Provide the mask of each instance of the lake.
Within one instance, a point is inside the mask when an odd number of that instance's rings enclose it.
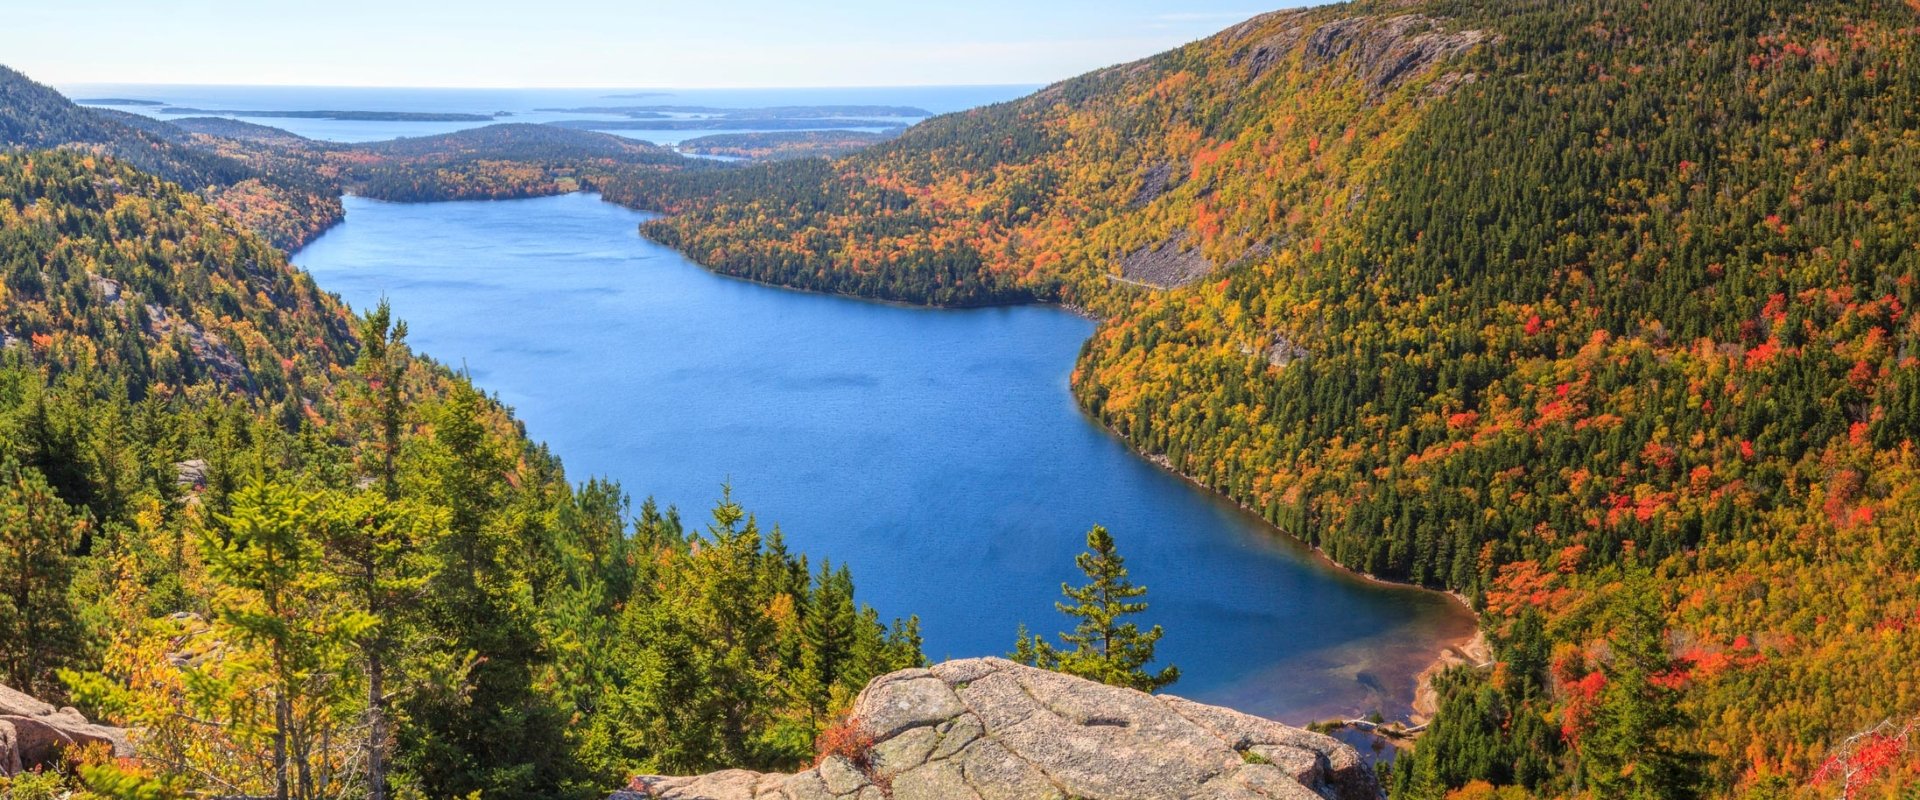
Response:
[[[549,443],[577,482],[596,475],[617,479],[637,499],[651,494],[699,525],[724,485],[765,524],[778,524],[794,550],[852,566],[860,598],[888,617],[919,614],[932,659],[1007,653],[1019,623],[1050,633],[1067,626],[1053,606],[1093,523],[1111,529],[1136,581],[1150,588],[1148,622],[1166,626],[1159,654],[1185,673],[1170,692],[1294,723],[1378,709],[1391,717],[1407,714],[1415,676],[1444,645],[1472,634],[1473,618],[1445,595],[1371,583],[1332,567],[1254,517],[1144,460],[1085,416],[1070,396],[1067,376],[1094,323],[1052,307],[932,310],[784,290],[719,276],[636,233],[646,215],[578,194],[527,200],[400,205],[347,197],[345,222],[293,256],[327,288],[362,309],[386,296],[409,325],[415,348],[468,373],[514,408],[534,438]]]

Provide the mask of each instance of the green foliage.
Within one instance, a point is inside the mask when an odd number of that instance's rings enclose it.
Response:
[[[1076,556],[1076,564],[1090,582],[1080,587],[1062,584],[1062,592],[1072,603],[1056,603],[1056,609],[1077,621],[1073,630],[1059,634],[1062,646],[1058,648],[1020,626],[1012,660],[1113,685],[1152,692],[1178,681],[1179,669],[1170,665],[1154,673],[1147,670],[1163,630],[1158,624],[1143,633],[1135,622],[1121,620],[1146,611],[1146,587],[1133,585],[1112,537],[1103,526],[1094,526],[1087,535],[1088,551]]]
[[[37,471],[21,466],[8,455],[0,463],[0,543],[0,681],[31,694],[51,696],[58,686],[55,671],[73,664],[84,652],[84,640],[70,588],[76,569],[76,556],[86,524],[82,515],[76,514],[51,489]]]
[[[89,792],[107,800],[175,800],[186,795],[175,785],[178,781],[156,778],[127,770],[113,764],[82,765],[79,771],[80,778]]]
[[[392,698],[434,684],[427,675],[448,667],[433,652],[423,652],[421,603],[440,565],[431,556],[443,531],[443,514],[437,509],[369,493],[358,493],[336,500],[329,522],[321,529],[328,568],[342,597],[342,610],[362,619],[364,627],[351,635],[364,682],[365,753],[369,796],[377,800],[386,796],[390,755]]]
[[[374,450],[381,490],[390,501],[399,497],[397,461],[408,408],[403,394],[408,362],[406,323],[393,321],[389,303],[383,298],[376,308],[365,312],[357,321],[357,336],[362,348],[353,365],[363,382],[365,396],[358,407],[362,421],[372,432],[366,437]]]
[[[1702,790],[1698,755],[1688,752],[1676,737],[1691,723],[1679,706],[1678,692],[1658,681],[1673,668],[1665,640],[1666,608],[1648,574],[1634,573],[1611,597],[1607,624],[1611,629],[1609,656],[1600,669],[1606,680],[1593,716],[1591,731],[1582,737],[1579,746],[1580,773],[1589,787],[1601,796],[1648,800],[1676,800],[1697,797]]]
[[[607,196],[671,213],[644,230],[719,271],[788,285],[960,306],[1031,297],[1069,302],[1104,318],[1075,368],[1073,390],[1092,415],[1136,446],[1350,566],[1373,575],[1457,591],[1485,609],[1495,630],[1531,609],[1546,620],[1524,673],[1539,676],[1549,654],[1607,639],[1596,597],[1610,591],[1609,567],[1642,558],[1682,588],[1665,624],[1679,704],[1704,721],[1675,736],[1708,757],[1706,783],[1728,789],[1808,776],[1841,734],[1920,708],[1920,684],[1833,676],[1907,674],[1920,666],[1911,584],[1920,578],[1913,545],[1920,329],[1912,312],[1920,285],[1920,69],[1911,3],[1868,1],[1437,0],[1353,3],[1268,15],[1169,53],[1059,83],[1020,101],[938,118],[837,162],[801,161],[712,174],[634,175]],[[1593,709],[1569,687],[1543,677],[1458,706],[1472,729]],[[1168,289],[1140,285],[1139,256],[1165,249],[1205,266],[1206,276]],[[1457,782],[1496,756],[1464,757],[1441,770]]]
[[[466,380],[456,380],[446,401],[433,411],[433,439],[422,443],[417,492],[425,501],[446,510],[446,533],[437,540],[434,555],[441,565],[426,593],[433,636],[452,652],[473,654],[472,668],[457,694],[423,693],[410,699],[405,715],[415,723],[401,733],[402,758],[431,796],[458,795],[485,788],[489,794],[511,797],[551,796],[554,789],[580,779],[563,735],[568,716],[556,699],[535,685],[539,674],[551,661],[540,635],[539,614],[532,588],[516,557],[530,544],[519,540],[517,503],[532,501],[502,479],[511,466],[509,445],[488,430],[482,418],[482,397]]]
[[[209,574],[219,587],[210,600],[216,624],[214,635],[241,647],[229,659],[238,673],[260,675],[274,709],[271,732],[276,797],[303,800],[327,796],[327,786],[336,780],[325,744],[338,726],[334,711],[342,706],[350,684],[345,680],[349,642],[364,635],[377,621],[370,615],[342,608],[335,578],[323,568],[322,536],[329,522],[319,496],[276,484],[259,484],[237,493],[232,513],[218,518],[221,526],[205,535],[202,545]],[[243,692],[230,676],[207,676],[202,689],[230,696]]]
[[[299,238],[296,174],[320,167],[391,197],[491,196],[595,184],[616,201],[674,213],[644,231],[727,273],[810,288],[951,305],[1063,299],[1105,317],[1074,373],[1076,397],[1128,441],[1359,570],[1464,593],[1484,609],[1501,664],[1443,681],[1445,713],[1403,773],[1413,797],[1510,780],[1552,794],[1593,786],[1656,797],[1685,794],[1688,765],[1658,755],[1699,751],[1710,758],[1703,784],[1762,795],[1809,773],[1839,735],[1920,706],[1914,682],[1856,677],[1912,674],[1919,651],[1913,511],[1920,506],[1920,361],[1915,361],[1920,79],[1910,4],[1861,0],[1504,0],[1355,3],[1266,16],[1205,42],[1052,86],[1028,99],[935,119],[849,157],[730,169],[676,168],[543,132],[526,147],[560,154],[516,167],[450,140],[413,153],[252,144],[153,126],[101,139],[99,125],[10,74],[3,138],[13,144],[86,143],[108,152],[212,152],[220,161],[174,175],[258,228]],[[73,154],[0,159],[0,331],[11,344],[0,398],[8,450],[68,505],[92,515],[75,581],[102,588],[133,573],[126,597],[81,608],[83,619],[206,609],[171,463],[195,456],[212,464],[198,507],[224,514],[247,476],[299,475],[341,490],[359,477],[347,456],[392,453],[343,428],[331,374],[352,350],[346,318],[259,245],[165,184]],[[486,403],[424,367],[415,376],[434,434],[402,433],[399,492],[445,514],[430,604],[467,627],[453,650],[475,653],[473,693],[422,691],[406,741],[436,790],[559,788],[571,773],[547,751],[484,747],[477,739],[579,718],[602,768],[727,752],[785,754],[833,693],[846,605],[807,571],[753,584],[765,602],[792,597],[792,636],[734,609],[728,621],[635,616],[661,591],[730,608],[701,581],[660,571],[701,557],[657,511],[637,525],[631,575],[611,567],[607,496],[576,501],[556,467]],[[783,665],[812,682],[743,708],[711,710],[739,729],[717,742],[614,743],[598,700],[553,676],[625,675],[636,719],[666,715],[657,696],[698,690],[646,676],[643,663],[692,664],[730,680]],[[1207,266],[1205,278],[1164,290],[1141,287],[1132,256],[1171,247]],[[1652,563],[1679,602],[1612,605],[1619,563]],[[596,660],[594,648],[623,637],[610,618],[686,643],[682,651]],[[754,634],[754,648],[722,652],[690,633],[715,628]],[[1067,657],[1026,634],[1023,659]],[[855,636],[853,664],[885,660]]]
[[[712,753],[746,752],[786,767],[807,757],[814,733],[873,675],[921,663],[916,621],[888,624],[856,601],[847,570],[825,567],[817,574],[733,510],[705,537],[684,534],[677,511],[644,502],[633,519],[621,487],[597,480],[575,487],[497,402],[406,347],[404,326],[381,308],[356,320],[231,219],[173,186],[82,153],[0,154],[0,269],[6,300],[0,310],[0,517],[3,590],[0,676],[59,699],[55,670],[90,713],[140,728],[144,771],[96,765],[83,773],[88,790],[105,797],[153,798],[189,795],[599,797],[632,769],[694,751],[675,740],[627,737],[653,723],[630,709],[661,707],[646,692],[679,690],[644,671],[667,641],[714,648],[701,633],[723,623],[753,645],[711,654],[712,693],[755,703],[719,713],[733,725]],[[683,639],[633,640],[630,630],[681,631]],[[711,687],[684,686],[697,700]]]
[[[1512,686],[1501,686],[1471,668],[1457,667],[1435,678],[1435,687],[1442,699],[1438,714],[1418,739],[1418,745],[1395,761],[1391,783],[1394,798],[1434,796],[1437,790],[1460,787],[1474,781],[1541,789],[1553,786],[1561,770],[1556,756],[1563,750],[1559,734],[1543,719],[1544,708],[1514,694]]]
[[[9,800],[61,800],[67,796],[70,790],[64,777],[56,772],[25,771],[11,776],[0,775],[0,797]]]
[[[630,603],[620,617],[607,704],[590,735],[602,763],[614,770],[647,769],[681,774],[727,767],[791,768],[811,758],[813,741],[871,677],[922,664],[916,620],[884,627],[870,608],[855,607],[849,573],[826,566],[811,578],[805,561],[787,554],[777,531],[764,537],[756,522],[724,494],[705,532],[688,538],[689,547],[667,550],[644,603]],[[676,524],[670,538],[682,538]]]

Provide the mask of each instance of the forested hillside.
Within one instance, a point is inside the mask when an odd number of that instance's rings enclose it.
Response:
[[[83,107],[15,71],[0,66],[0,150],[66,148],[106,154],[196,192],[274,246],[291,252],[344,219],[339,197],[345,193],[401,202],[512,198],[551,195],[593,188],[616,174],[641,171],[709,170],[719,166],[713,162],[682,158],[666,148],[603,133],[529,124],[499,124],[447,134],[378,142],[347,144],[309,140],[275,128],[220,118],[192,117],[169,121],[118,111]]]
[[[0,148],[25,149],[67,147],[111,155],[136,167],[175,182],[215,202],[247,210],[244,220],[278,247],[292,247],[311,238],[343,218],[338,189],[309,170],[264,168],[194,144],[190,135],[165,123],[125,113],[82,108],[48,87],[36,83],[17,72],[0,65]]]
[[[728,766],[795,767],[812,755],[814,739],[870,677],[921,663],[917,626],[857,605],[846,569],[808,564],[723,494],[704,525],[644,502],[636,512],[617,485],[568,483],[556,458],[526,438],[505,408],[406,346],[405,327],[381,308],[353,317],[268,245],[198,195],[97,154],[40,151],[0,155],[0,527],[0,682],[132,728],[137,761],[83,752],[71,784],[50,776],[0,776],[0,792],[10,796],[158,798],[188,796],[599,797],[637,771],[690,771]]]
[[[684,158],[662,147],[610,134],[523,123],[494,125],[436,136],[410,138],[348,146],[309,148],[328,167],[337,169],[356,194],[393,201],[506,198],[558,194],[591,187],[614,171],[638,169],[709,169],[712,165]]]
[[[1920,264],[1920,5],[1896,0],[1436,0],[1347,4],[1264,16],[1173,52],[1063,82],[1020,101],[934,119],[841,161],[805,160],[710,174],[634,175],[607,196],[674,213],[644,230],[720,271],[789,285],[928,303],[966,305],[1043,300],[1072,303],[1105,317],[1073,373],[1077,397],[1121,436],[1358,570],[1461,592],[1484,612],[1500,664],[1451,676],[1441,720],[1396,775],[1398,797],[1492,796],[1501,784],[1552,797],[1831,796],[1843,790],[1835,748],[1851,733],[1920,714],[1920,499],[1913,495],[1920,413],[1920,325],[1910,316]],[[1920,777],[1904,738],[1866,738],[1851,796],[1893,796]]]

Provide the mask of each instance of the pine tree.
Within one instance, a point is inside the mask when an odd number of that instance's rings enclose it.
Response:
[[[358,389],[363,394],[356,406],[358,413],[375,433],[368,442],[376,452],[379,483],[386,498],[392,500],[399,498],[397,462],[407,407],[402,393],[405,376],[410,358],[406,343],[407,327],[405,322],[393,320],[389,302],[383,297],[377,307],[356,320],[361,350],[353,366],[365,384]]]
[[[332,760],[326,746],[334,726],[334,709],[344,701],[346,643],[365,632],[372,622],[366,615],[341,608],[336,584],[323,568],[319,534],[325,523],[318,498],[278,483],[248,485],[234,496],[232,514],[218,517],[219,526],[204,533],[202,544],[210,574],[218,583],[212,606],[225,637],[247,648],[243,654],[227,659],[226,667],[263,674],[273,699],[273,756],[277,800],[316,798],[331,778]]]
[[[359,498],[349,499],[328,543],[331,558],[357,608],[375,621],[358,643],[366,680],[366,752],[369,800],[385,800],[387,795],[390,729],[389,717],[388,674],[406,622],[402,618],[421,598],[435,566],[427,553],[436,537],[435,525],[419,510],[394,506],[400,499],[398,460],[408,408],[402,391],[409,360],[406,322],[393,320],[389,302],[383,297],[378,306],[356,320],[361,350],[353,366],[362,381],[352,407],[373,433],[364,440],[376,454],[374,466],[384,505]]]
[[[535,684],[537,673],[550,662],[529,583],[512,569],[519,543],[511,528],[520,515],[507,474],[513,465],[508,450],[485,424],[483,397],[464,379],[453,384],[447,402],[434,416],[433,438],[422,448],[423,498],[446,510],[446,529],[432,555],[441,562],[426,594],[433,627],[443,650],[472,657],[459,692],[419,692],[407,701],[410,723],[401,730],[402,760],[431,796],[461,796],[484,789],[490,798],[548,798],[565,796],[579,774],[564,732],[566,718],[553,697]]]
[[[364,673],[365,701],[365,754],[367,769],[367,796],[373,800],[386,798],[392,733],[390,709],[392,695],[409,684],[404,675],[394,675],[403,646],[417,638],[418,610],[438,564],[429,554],[443,531],[440,513],[364,493],[340,499],[331,514],[325,541],[329,567],[353,611],[365,616],[368,624],[354,639]]]
[[[1149,604],[1142,600],[1148,589],[1132,584],[1112,537],[1104,527],[1095,525],[1087,535],[1088,552],[1076,556],[1076,564],[1091,582],[1077,588],[1063,583],[1062,591],[1073,603],[1055,603],[1060,612],[1078,620],[1073,632],[1058,634],[1064,646],[1058,649],[1021,628],[1014,655],[1017,661],[1103,682],[1111,685],[1153,691],[1169,686],[1179,678],[1179,669],[1173,665],[1152,673],[1146,671],[1164,631],[1158,624],[1143,633],[1136,623],[1121,619],[1145,612]]]
[[[80,654],[81,635],[69,589],[75,571],[74,552],[86,523],[56,495],[37,471],[21,466],[10,458],[0,465],[0,678],[25,692],[45,695],[57,687],[53,672]]]
[[[1615,593],[1609,612],[1613,634],[1609,640],[1611,656],[1601,668],[1607,680],[1594,714],[1593,729],[1581,742],[1581,773],[1598,796],[1646,800],[1678,800],[1700,796],[1699,757],[1680,748],[1675,738],[1687,721],[1678,705],[1678,691],[1653,681],[1673,666],[1665,641],[1666,609],[1650,576],[1643,570],[1635,570]]]

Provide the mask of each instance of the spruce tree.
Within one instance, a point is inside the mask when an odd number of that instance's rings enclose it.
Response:
[[[1062,583],[1062,592],[1072,603],[1056,603],[1057,610],[1078,620],[1073,631],[1059,634],[1063,646],[1057,648],[1021,628],[1014,655],[1016,661],[1119,686],[1154,692],[1178,680],[1180,670],[1172,665],[1155,672],[1146,671],[1164,631],[1158,624],[1143,633],[1135,622],[1121,620],[1146,611],[1146,587],[1133,585],[1112,537],[1104,527],[1095,525],[1087,535],[1088,551],[1076,556],[1076,564],[1090,581],[1079,588]]]
[[[405,322],[393,320],[389,302],[383,298],[374,310],[367,312],[356,321],[361,350],[354,364],[355,370],[363,381],[356,409],[365,424],[373,430],[366,443],[375,452],[374,465],[382,492],[389,501],[399,498],[397,462],[407,407],[403,394],[403,383],[410,358],[406,343],[407,327]]]
[[[1058,669],[1059,663],[1058,655],[1043,636],[1032,633],[1023,622],[1016,631],[1016,643],[1014,651],[1009,655],[1010,659],[1019,663],[1044,669]]]
[[[279,483],[252,484],[234,495],[232,514],[218,517],[219,525],[206,531],[202,539],[209,575],[218,582],[212,605],[220,636],[245,648],[225,660],[228,668],[261,675],[271,695],[274,780],[277,800],[314,798],[330,780],[325,744],[334,729],[334,710],[345,701],[345,682],[338,679],[347,663],[346,643],[366,630],[371,620],[342,606],[334,579],[323,569],[319,532],[325,523],[318,497]]]
[[[374,623],[356,643],[365,670],[367,779],[369,800],[385,800],[388,790],[390,724],[388,675],[409,619],[404,619],[423,597],[435,564],[428,554],[439,525],[422,509],[399,505],[398,459],[408,410],[402,388],[409,361],[406,322],[393,320],[390,305],[384,297],[375,309],[365,313],[356,321],[361,349],[353,366],[361,379],[352,407],[370,433],[364,440],[374,455],[362,469],[372,468],[384,503],[365,498],[348,499],[327,541],[330,560],[358,610],[369,615]]]
[[[508,475],[514,468],[511,449],[487,427],[484,398],[466,380],[456,380],[443,407],[433,414],[433,436],[423,444],[420,473],[423,499],[445,509],[446,526],[432,554],[441,564],[428,586],[426,607],[443,651],[470,656],[471,665],[458,692],[419,692],[407,700],[408,724],[400,729],[402,760],[429,796],[463,796],[483,789],[489,798],[550,798],[567,796],[580,772],[565,737],[566,715],[551,695],[535,683],[537,675],[552,659],[542,638],[531,586],[513,567],[520,544],[512,526],[526,517]]]
[[[392,733],[390,706],[393,695],[408,688],[408,675],[399,672],[402,649],[419,639],[419,608],[438,564],[429,553],[442,532],[442,516],[432,510],[363,493],[337,500],[325,532],[328,566],[343,591],[348,606],[368,620],[354,640],[364,674],[365,755],[367,768],[367,796],[372,800],[387,798]]]
[[[800,625],[801,655],[801,679],[794,682],[814,724],[820,725],[827,717],[834,699],[834,690],[847,672],[852,657],[859,614],[853,599],[853,582],[850,573],[844,566],[837,570],[828,562],[823,564],[812,586]]]
[[[1678,800],[1700,796],[1699,757],[1679,747],[1676,739],[1687,721],[1678,704],[1678,691],[1653,680],[1673,667],[1665,639],[1666,609],[1650,576],[1638,569],[1616,591],[1609,613],[1613,633],[1609,640],[1611,656],[1601,669],[1607,680],[1594,714],[1593,729],[1581,743],[1581,774],[1598,796],[1651,800]]]
[[[74,551],[86,522],[55,494],[38,472],[8,459],[0,468],[0,679],[26,692],[44,696],[56,687],[53,672],[78,655],[82,639],[69,589],[75,570]]]

